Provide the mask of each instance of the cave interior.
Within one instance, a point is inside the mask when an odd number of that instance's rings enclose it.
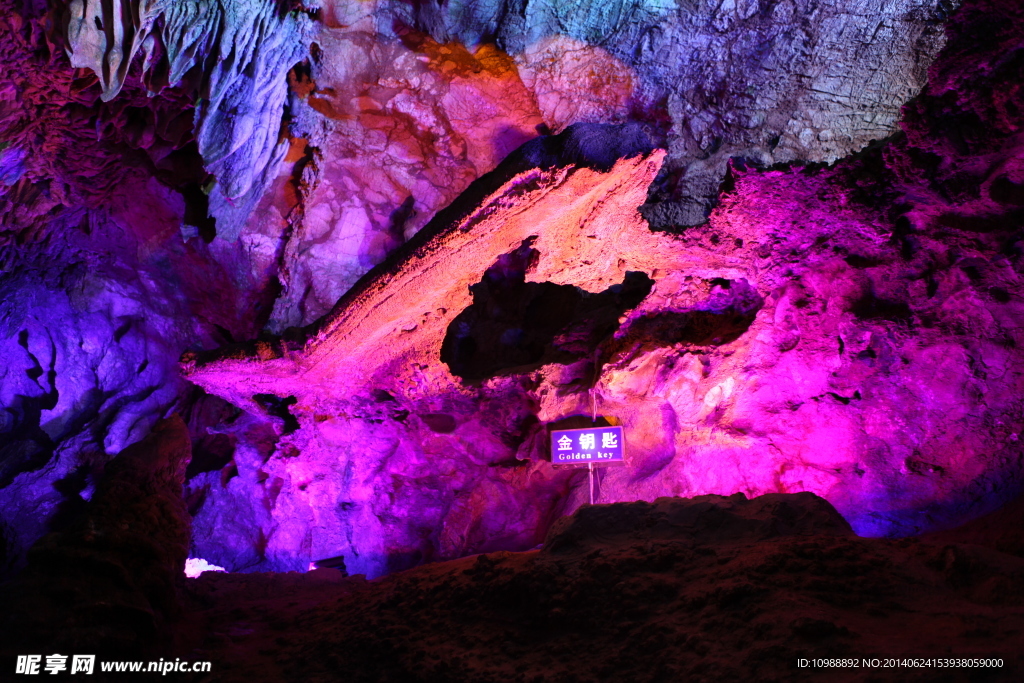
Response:
[[[97,679],[117,678],[102,662],[135,659],[186,681],[493,681],[876,680],[890,657],[901,680],[1020,680],[1024,673],[1024,5],[1021,0],[479,0],[0,0],[0,593],[3,664],[18,674],[76,674],[59,657],[93,653]],[[554,467],[553,431],[621,426],[622,467]]]

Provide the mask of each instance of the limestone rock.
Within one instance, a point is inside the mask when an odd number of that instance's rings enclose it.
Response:
[[[82,213],[89,232],[72,227],[61,238],[5,247],[4,260],[6,271],[0,284],[0,350],[7,362],[0,368],[0,398],[5,408],[0,426],[0,513],[6,527],[10,553],[2,569],[5,574],[22,563],[25,550],[53,525],[60,526],[69,513],[89,500],[102,467],[122,449],[144,437],[158,420],[177,405],[186,410],[194,392],[178,375],[174,359],[194,344],[214,346],[231,334],[252,335],[252,328],[238,318],[235,284],[200,239],[184,244],[179,231],[183,214],[180,196],[153,180],[128,182],[107,196],[106,207]],[[43,230],[61,230],[60,211],[53,223],[44,223]]]
[[[0,138],[0,344],[3,353],[0,506],[11,565],[48,526],[63,528],[87,502],[100,467],[176,406],[187,415],[198,454],[187,488],[199,556],[234,570],[306,569],[310,560],[342,556],[351,571],[376,575],[470,553],[534,547],[552,523],[587,499],[584,473],[552,470],[544,453],[548,427],[618,418],[627,429],[629,465],[597,474],[599,501],[653,501],[662,496],[811,491],[831,502],[860,535],[907,535],[951,526],[1011,500],[1021,488],[1020,221],[1020,4],[971,0],[948,21],[948,42],[931,69],[931,83],[903,110],[902,133],[894,135],[899,106],[920,89],[953,3],[917,1],[727,3],[460,3],[323,2],[320,8],[278,13],[274,2],[174,3],[154,25],[150,70],[127,69],[119,96],[101,100],[127,62],[98,76],[68,67],[57,6],[0,0]],[[233,409],[181,381],[175,359],[247,339],[220,380],[202,379],[249,410]],[[325,324],[297,330],[329,312],[353,282],[380,264]],[[79,32],[76,43],[114,54],[113,45]],[[765,166],[787,160],[835,161],[834,165]],[[135,47],[127,27],[116,43],[124,56]],[[162,87],[172,67],[185,76],[180,87]],[[211,185],[200,151],[220,178]],[[316,382],[288,379],[295,368]]]
[[[793,160],[831,161],[895,132],[898,108],[922,87],[927,66],[943,42],[939,25],[951,6],[938,0],[875,1],[853,12],[838,2],[817,3],[789,0],[764,8],[752,3],[700,3],[674,7],[628,2],[537,3],[511,2],[464,3],[325,2],[314,26],[306,12],[280,13],[269,0],[130,2],[78,1],[70,6],[67,30],[72,61],[97,73],[106,100],[118,93],[134,55],[142,48],[151,88],[184,82],[199,88],[195,122],[199,153],[218,182],[209,188],[209,209],[221,238],[263,241],[262,199],[268,192],[289,198],[279,280],[284,287],[269,326],[274,333],[320,318],[359,277],[420,228],[474,179],[543,127],[557,132],[574,122],[620,123],[630,118],[646,121],[669,156],[643,212],[654,227],[676,229],[706,221],[730,157],[740,155],[764,166]],[[275,182],[290,145],[299,151],[296,189]],[[287,102],[287,72],[309,72]]]
[[[997,506],[1020,491],[1021,471],[1017,375],[987,373],[982,390],[975,366],[982,357],[995,368],[1017,364],[1016,328],[1019,281],[1015,260],[998,256],[1003,235],[973,244],[952,260],[923,228],[900,236],[884,216],[915,164],[913,152],[896,141],[882,152],[876,149],[831,168],[758,171],[734,164],[711,222],[680,237],[649,231],[636,212],[662,153],[633,158],[614,147],[626,134],[597,134],[601,126],[579,126],[562,138],[538,138],[518,154],[539,168],[523,171],[511,165],[472,185],[462,199],[393,259],[370,273],[324,321],[300,334],[187,359],[185,372],[208,389],[259,412],[255,394],[277,397],[300,427],[284,440],[297,455],[253,466],[274,482],[270,495],[274,562],[294,562],[322,542],[321,553],[354,555],[355,570],[373,575],[401,557],[449,557],[494,543],[527,548],[531,525],[579,506],[586,497],[577,474],[550,471],[544,451],[545,428],[576,415],[616,416],[626,428],[629,466],[598,472],[599,501],[654,500],[660,496],[811,491],[829,500],[861,535],[905,535],[948,526]],[[503,307],[508,301],[476,298],[484,281],[496,291],[516,281],[573,285],[593,294],[624,282],[627,271],[641,271],[654,285],[588,353],[528,367],[504,365],[490,377],[461,382],[441,358],[446,335],[483,348],[471,331],[452,324],[470,304]],[[555,139],[574,141],[561,150],[587,149],[590,169],[542,151]],[[549,342],[567,348],[582,335],[571,312]],[[514,348],[532,323],[512,317],[498,337]],[[236,509],[244,483],[212,504],[212,510]],[[518,461],[522,472],[498,476],[484,469]],[[906,204],[931,213],[940,206],[938,197]],[[1009,137],[996,156],[1007,159],[1015,149]],[[966,426],[948,433],[938,426],[952,421]],[[520,249],[537,253],[516,266]],[[551,508],[561,488],[569,496]],[[519,170],[510,181],[500,171]]]
[[[855,7],[839,0],[784,0],[768,3],[746,0],[653,3],[628,0],[563,2],[559,0],[494,0],[490,2],[444,2],[418,7],[409,20],[443,40],[455,38],[472,45],[493,39],[522,65],[552,128],[562,127],[568,114],[582,120],[610,122],[628,113],[654,122],[668,114],[661,128],[668,155],[663,175],[643,213],[657,227],[696,225],[705,221],[730,158],[739,155],[765,166],[788,161],[832,162],[896,131],[900,108],[924,86],[929,65],[943,43],[941,23],[960,2],[916,0],[859,2]]]
[[[320,317],[367,271],[413,235],[462,192],[477,177],[494,169],[506,156],[535,135],[543,122],[532,94],[520,80],[514,61],[490,45],[471,52],[458,43],[440,44],[427,36],[410,32],[396,36],[378,30],[368,18],[347,18],[343,26],[336,20],[319,29],[316,55],[302,80],[293,82],[294,133],[308,146],[295,222],[282,256],[282,291],[269,326],[275,333],[296,325],[306,325]]]
[[[72,66],[89,68],[99,77],[104,101],[114,98],[120,90],[133,59],[141,48],[145,53],[142,69],[162,68],[167,81],[151,83],[153,88],[179,84],[193,67],[200,70],[198,105],[195,110],[198,147],[208,170],[218,177],[217,193],[229,204],[241,200],[253,191],[257,199],[268,187],[266,173],[274,174],[287,146],[280,144],[279,134],[287,90],[286,73],[307,52],[305,42],[310,22],[304,13],[280,13],[272,0],[230,0],[226,2],[147,0],[73,0],[69,6],[66,31]],[[167,60],[155,66],[154,60]],[[226,231],[228,237],[238,236]]]
[[[149,67],[156,40],[152,33],[157,18],[164,10],[167,3],[161,0],[70,0],[67,11],[66,29],[72,66],[91,69],[99,79],[103,101],[109,101],[121,90],[130,67],[140,49],[145,50],[144,68]]]
[[[294,225],[283,256],[283,288],[268,330],[276,334],[317,320],[363,274],[423,226],[475,178],[491,170],[504,155],[539,132],[560,131],[572,123],[644,122],[668,155],[642,212],[655,228],[677,230],[706,221],[731,157],[741,156],[763,166],[795,160],[830,162],[894,133],[900,107],[922,87],[928,66],[942,44],[941,22],[951,5],[936,0],[868,3],[853,13],[843,2],[782,2],[763,8],[751,4],[691,3],[677,7],[630,2],[355,3],[326,1],[308,69],[293,89],[291,135],[306,148]],[[239,212],[219,202],[214,209],[236,235]]]
[[[47,531],[63,529],[85,506],[107,461],[144,436],[172,409],[191,414],[197,391],[179,377],[175,363],[184,349],[210,347],[256,334],[269,313],[266,285],[273,272],[256,255],[256,238],[234,244],[212,238],[201,188],[207,178],[193,138],[194,101],[180,89],[166,88],[150,97],[137,71],[130,71],[118,96],[104,103],[98,78],[84,69],[71,69],[61,44],[60,8],[5,1],[0,12],[0,133],[4,173],[0,189],[0,381],[0,525],[6,546],[0,569],[5,577],[24,564],[26,550]],[[199,448],[211,441],[204,422],[194,417],[190,425]]]
[[[203,358],[184,367],[190,380],[238,405],[257,410],[253,395],[295,396],[298,410],[311,414],[373,387],[397,390],[403,395],[418,396],[415,365],[420,359],[439,358],[445,332],[457,314],[469,305],[469,287],[498,257],[528,243],[542,255],[528,273],[528,280],[572,284],[595,292],[620,282],[628,270],[668,273],[675,265],[670,238],[652,235],[635,209],[660,166],[661,151],[650,155],[624,159],[606,172],[571,166],[522,172],[483,199],[479,207],[453,221],[447,212],[395,257],[370,273],[340,301],[302,347],[288,341],[258,342],[247,354],[233,359],[233,350],[214,360]],[[593,153],[601,166],[617,158],[620,129],[577,126],[564,136],[568,155]],[[454,378],[442,369],[433,391],[455,390]],[[539,147],[529,144],[521,154],[529,159]]]

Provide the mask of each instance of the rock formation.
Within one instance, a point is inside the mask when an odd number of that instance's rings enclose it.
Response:
[[[228,202],[241,200],[255,188],[255,200],[268,188],[258,181],[281,161],[287,148],[278,137],[287,91],[285,75],[306,51],[305,34],[309,28],[308,18],[301,12],[281,13],[273,0],[232,0],[225,2],[154,0],[71,0],[66,13],[68,50],[72,66],[88,68],[98,77],[104,102],[113,99],[120,92],[136,54],[142,50],[141,68],[144,75],[152,69],[146,85],[155,91],[169,84],[178,86],[190,71],[198,70],[199,101],[195,110],[196,142],[207,169],[217,177],[216,197]]]
[[[4,369],[0,483],[5,572],[16,570],[35,539],[73,523],[96,488],[102,467],[174,409],[186,417],[195,454],[186,485],[195,554],[234,571],[304,569],[313,561],[342,556],[350,572],[378,575],[430,560],[537,545],[553,521],[580,506],[582,473],[551,470],[543,452],[548,427],[596,417],[621,419],[628,432],[630,467],[598,473],[600,501],[652,500],[663,496],[814,491],[832,502],[859,534],[900,536],[947,528],[993,509],[1021,492],[1019,215],[1019,6],[915,0],[839,2],[633,4],[326,2],[310,6],[228,0],[221,2],[12,2],[1,18],[6,79],[0,96]],[[183,380],[175,362],[185,351],[188,376],[212,395]]]
[[[186,425],[176,416],[158,423],[149,436],[124,450],[108,464],[85,514],[68,529],[45,536],[30,550],[28,566],[17,578],[1,587],[4,609],[2,625],[4,655],[41,651],[88,653],[113,657],[143,656],[165,646],[171,638],[173,621],[181,615],[179,593],[190,540],[189,520],[181,491],[191,451]]]
[[[344,659],[353,679],[629,679],[791,677],[796,656],[922,654],[1003,655],[1019,679],[1011,644],[1020,627],[1019,499],[1024,485],[1022,382],[1024,299],[1023,3],[1018,0],[447,1],[359,0],[0,0],[0,533],[0,584],[9,647],[70,647],[224,661],[223,678],[329,678]],[[587,471],[551,467],[549,430],[598,424],[624,427],[627,465],[595,471],[597,506],[589,507]],[[586,662],[562,655],[590,627],[597,654]],[[184,559],[229,570],[180,585]],[[658,660],[630,669],[636,652],[664,652]]]
[[[699,224],[706,221],[731,157],[741,156],[762,165],[791,161],[830,162],[896,132],[900,107],[923,87],[928,66],[943,43],[942,23],[956,3],[938,1],[864,2],[854,9],[844,2],[784,1],[760,5],[754,2],[637,3],[633,2],[324,2],[308,65],[297,71],[289,112],[295,147],[305,152],[299,202],[280,275],[283,291],[271,322],[271,332],[310,323],[325,314],[358,277],[426,223],[477,177],[489,171],[516,146],[543,131],[559,132],[572,123],[644,122],[668,156],[642,212],[657,229]],[[268,227],[263,223],[240,232],[262,242]]]
[[[468,212],[458,202],[401,251],[365,277],[320,324],[291,339],[266,340],[191,360],[184,366],[189,379],[238,405],[292,420],[289,449],[261,464],[260,473],[275,482],[267,551],[306,560],[305,553],[404,555],[411,541],[420,557],[453,557],[496,542],[528,547],[548,517],[523,512],[563,479],[545,462],[543,425],[595,411],[621,419],[628,435],[630,467],[601,473],[601,501],[651,499],[663,495],[810,490],[830,499],[862,535],[906,535],[938,528],[986,511],[1020,491],[1021,463],[1015,437],[1021,419],[1010,399],[1021,389],[1014,375],[987,380],[984,398],[974,390],[976,357],[1013,366],[1016,346],[998,340],[1013,333],[1020,285],[1011,260],[973,261],[987,273],[973,277],[952,263],[932,268],[933,291],[915,299],[916,273],[874,208],[848,198],[843,186],[871,157],[808,173],[731,171],[732,186],[708,225],[679,237],[648,230],[636,209],[662,154],[615,159],[626,130],[579,125],[552,139],[529,144],[495,172],[497,178],[529,160],[547,166],[540,143],[568,157],[587,144],[587,163],[607,170],[560,165],[521,172],[485,198],[471,185]],[[486,347],[452,323],[469,307],[474,280],[500,278],[504,255],[528,249],[525,281],[571,284],[595,295],[637,270],[653,281],[649,293],[601,337],[588,337],[571,315],[554,328],[553,345],[567,347],[574,336],[582,351],[554,362],[508,367],[472,383],[458,379],[441,357],[444,343]],[[441,482],[455,469],[464,477],[481,467],[518,460],[528,476]],[[513,399],[536,417],[533,426],[494,420],[488,413]],[[970,430],[946,437],[936,426],[951,419],[1005,426],[1004,431]],[[981,340],[964,326],[968,319],[993,321]],[[316,541],[320,528],[345,527],[345,537],[328,534],[335,547]],[[527,318],[504,320],[504,336],[522,334]],[[996,287],[1008,296],[982,299],[973,294],[976,286]],[[491,488],[498,485],[513,502],[494,508]],[[512,353],[493,338],[484,354]],[[358,570],[375,575],[384,568],[359,561]],[[1001,482],[998,491],[978,495],[992,479]],[[422,484],[409,491],[397,483],[408,477]],[[295,523],[311,514],[303,537]],[[404,520],[383,512],[407,509]],[[229,554],[215,548],[217,562]]]
[[[849,3],[784,0],[777,2],[699,0],[682,3],[649,3],[625,0],[607,2],[499,1],[477,3],[444,2],[419,6],[412,21],[431,33],[472,45],[493,39],[518,60],[525,80],[533,86],[548,125],[556,131],[575,121],[608,121],[636,115],[660,121],[669,158],[644,214],[657,227],[701,224],[707,218],[729,158],[742,156],[762,165],[792,161],[831,162],[893,133],[901,106],[924,86],[928,66],[944,40],[939,26],[960,2]]]

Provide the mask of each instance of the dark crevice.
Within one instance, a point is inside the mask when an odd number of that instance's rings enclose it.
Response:
[[[198,234],[205,243],[210,243],[216,236],[216,219],[209,214],[209,196],[198,183],[190,183],[181,188],[181,193],[185,203],[185,213],[183,222],[187,225],[193,226],[197,229]]]
[[[132,320],[128,320],[123,323],[115,330],[113,334],[113,338],[115,342],[119,343],[124,336],[130,331],[132,324]]]
[[[453,432],[457,427],[457,422],[453,416],[445,413],[431,413],[418,415],[420,418],[432,432],[445,434]]]
[[[87,463],[77,467],[68,474],[53,482],[53,488],[61,494],[62,498],[53,514],[47,521],[47,529],[52,532],[65,530],[83,517],[88,507],[88,503],[81,495],[91,481],[101,473],[102,469],[91,463]]]
[[[1015,183],[1007,176],[1003,175],[995,180],[990,186],[989,195],[996,202],[1005,206],[1024,206],[1024,183],[1019,184]]]
[[[697,349],[728,344],[746,333],[765,300],[746,280],[712,279],[707,299],[688,309],[651,311],[635,317],[620,330],[621,316],[641,303],[650,292],[654,282],[643,273],[628,272],[623,282],[595,295],[572,286],[549,283],[527,283],[524,278],[538,256],[528,239],[517,251],[501,256],[485,273],[481,282],[471,287],[474,302],[450,324],[440,355],[453,374],[467,381],[478,381],[501,374],[524,373],[548,363],[570,364],[582,360],[598,364],[587,373],[592,380],[600,374],[599,367],[617,356],[678,344]]]
[[[218,433],[205,435],[193,441],[192,450],[192,456],[186,471],[186,479],[189,480],[202,473],[221,470],[231,462],[234,456],[237,439],[233,435]]]
[[[0,414],[0,488],[8,486],[19,473],[39,470],[52,459],[57,443],[42,427],[44,411],[52,410],[58,403],[59,395],[56,385],[56,346],[53,340],[49,339],[50,353],[49,367],[45,371],[39,360],[30,350],[28,329],[18,333],[18,342],[32,362],[32,367],[25,369],[26,375],[35,382],[44,393],[33,395],[16,394],[3,409],[6,414]],[[45,385],[39,382],[45,376]]]
[[[414,198],[411,194],[397,208],[393,210],[389,218],[388,236],[394,244],[393,248],[402,244],[405,240],[405,228],[410,219],[416,215]]]
[[[606,347],[604,355],[607,360],[624,351],[648,350],[677,344],[692,347],[718,346],[736,340],[747,331],[765,302],[763,298],[745,279],[729,280],[718,278],[711,281],[711,292],[708,298],[690,309],[654,311],[635,318]]]
[[[877,297],[872,293],[866,293],[853,304],[850,310],[858,318],[864,320],[888,320],[896,322],[905,322],[910,320],[913,314],[907,303],[882,299]]]
[[[216,323],[213,323],[213,326],[224,340],[224,343],[229,344],[235,343],[235,339],[230,330]]]
[[[525,277],[538,255],[527,240],[517,251],[501,256],[485,273],[480,283],[472,286],[473,304],[457,316],[450,325],[441,349],[441,358],[455,375],[470,381],[478,381],[504,373],[529,371],[548,363],[570,363],[589,356],[618,329],[620,316],[640,303],[651,290],[654,282],[643,273],[628,272],[623,282],[595,295],[573,286],[550,283],[527,283]]]
[[[282,398],[272,394],[255,394],[252,399],[269,415],[283,420],[284,424],[283,434],[289,434],[295,431],[299,428],[298,420],[289,412],[289,407],[297,402],[297,399],[293,396]]]
[[[880,264],[879,260],[875,258],[862,256],[856,254],[852,254],[844,258],[845,262],[852,267],[862,269],[874,267]]]

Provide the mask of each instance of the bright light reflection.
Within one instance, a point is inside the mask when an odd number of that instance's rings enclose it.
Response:
[[[185,573],[188,578],[198,578],[204,571],[226,572],[225,568],[210,564],[205,560],[201,558],[187,558],[185,566]]]

